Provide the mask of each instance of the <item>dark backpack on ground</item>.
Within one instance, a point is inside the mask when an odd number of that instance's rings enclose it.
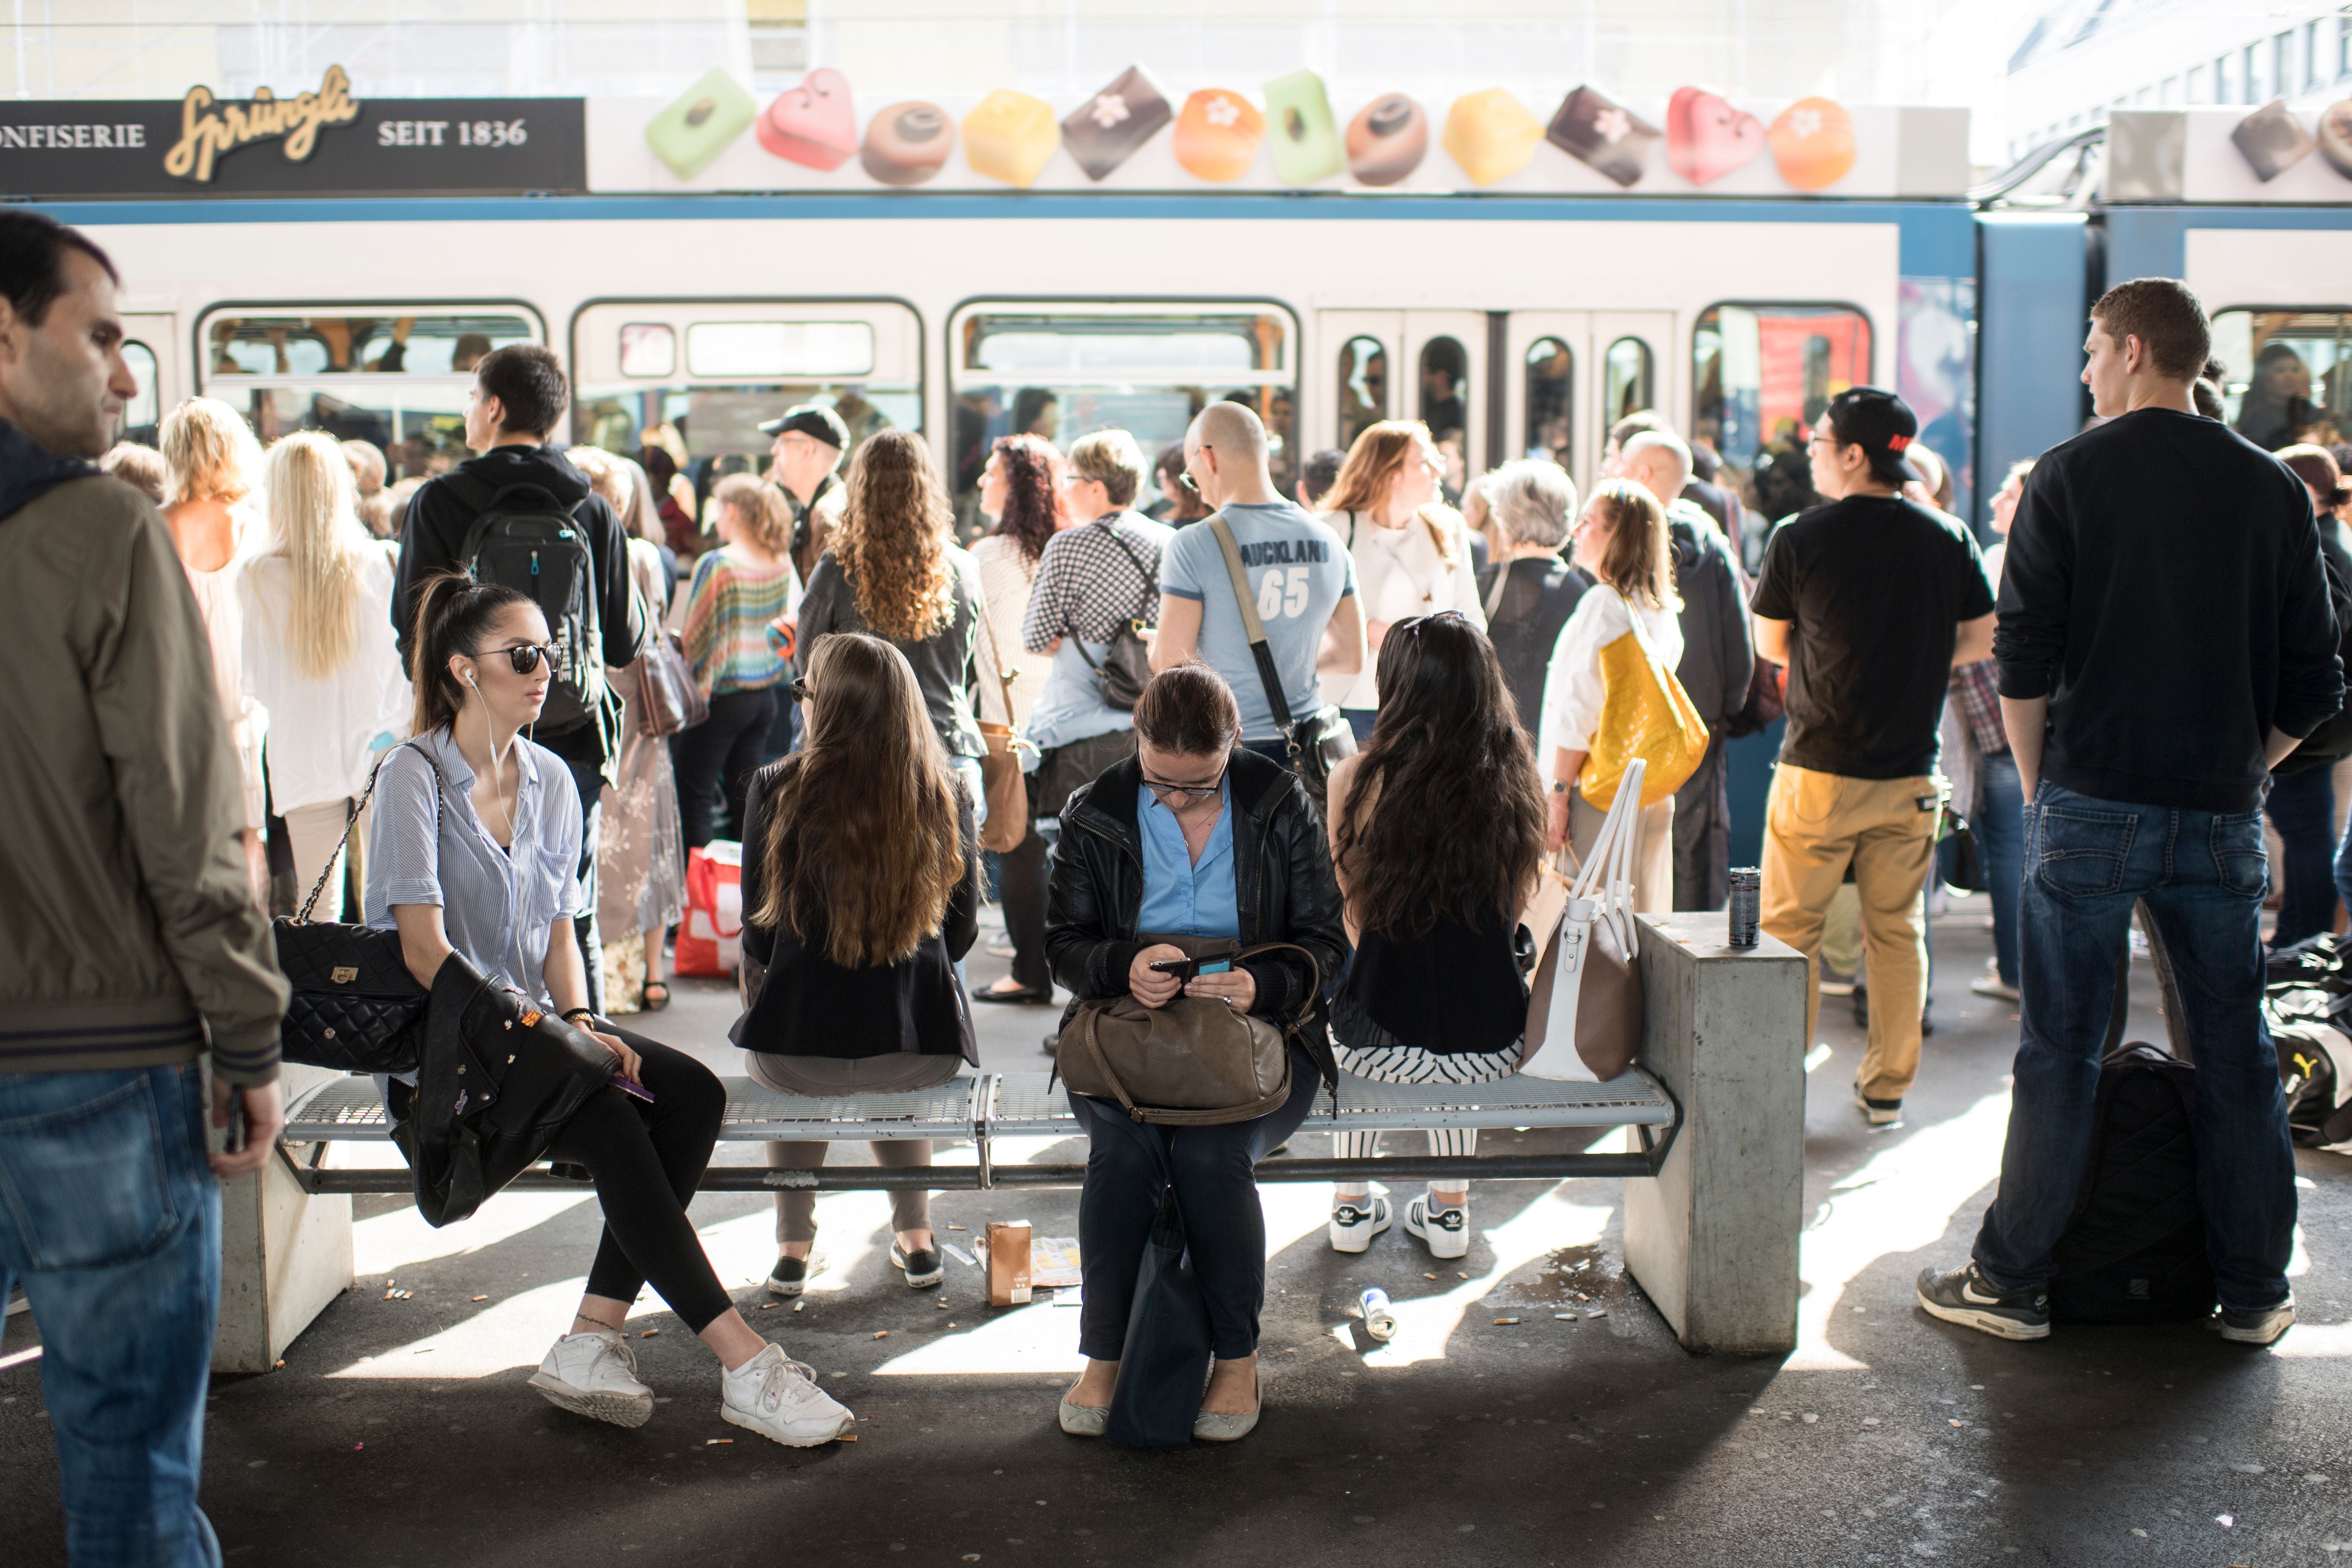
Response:
[[[554,646],[551,686],[536,731],[558,734],[601,712],[606,691],[594,559],[586,531],[576,515],[583,502],[569,507],[542,487],[524,482],[496,489],[477,476],[458,471],[443,477],[449,491],[477,513],[458,553],[457,565],[477,582],[513,588],[531,598],[544,614]]]
[[[2053,1317],[2073,1322],[2126,1324],[2203,1321],[2214,1310],[2216,1297],[2196,1187],[2197,1160],[2194,1138],[2195,1068],[2154,1046],[2132,1042],[2109,1052],[2102,1063],[2096,1092],[2094,1142],[2075,1213],[2054,1250],[2057,1270],[2049,1286]]]

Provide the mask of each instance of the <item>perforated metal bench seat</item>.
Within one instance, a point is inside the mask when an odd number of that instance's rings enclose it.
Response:
[[[919,1138],[973,1146],[973,1163],[889,1169],[832,1165],[815,1172],[778,1172],[753,1165],[714,1164],[701,1184],[706,1191],[760,1191],[782,1186],[836,1190],[911,1187],[955,1189],[1077,1185],[1083,1163],[996,1163],[995,1143],[1007,1138],[1058,1140],[1080,1135],[1061,1087],[1043,1073],[964,1075],[931,1089],[898,1094],[816,1098],[776,1094],[744,1078],[725,1078],[729,1099],[719,1134],[720,1142],[858,1141]],[[1638,1068],[1608,1084],[1559,1082],[1518,1076],[1475,1085],[1395,1085],[1343,1075],[1336,1101],[1320,1090],[1301,1132],[1488,1129],[1636,1128],[1640,1149],[1524,1155],[1436,1156],[1403,1151],[1381,1161],[1277,1157],[1260,1163],[1262,1182],[1452,1176],[1486,1179],[1655,1175],[1673,1141],[1681,1117],[1674,1100],[1651,1075]],[[371,1079],[347,1077],[328,1081],[299,1099],[290,1110],[279,1152],[307,1189],[316,1192],[380,1193],[409,1190],[405,1168],[327,1169],[324,1153],[334,1142],[389,1140],[390,1123]],[[576,1178],[540,1168],[512,1184],[523,1187],[576,1187]],[[289,1148],[310,1145],[308,1163],[296,1163]]]

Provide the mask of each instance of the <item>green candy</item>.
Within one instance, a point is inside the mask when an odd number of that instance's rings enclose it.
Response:
[[[1277,176],[1287,185],[1308,185],[1340,174],[1347,167],[1343,142],[1322,81],[1315,72],[1302,69],[1266,82],[1264,87],[1268,142]]]
[[[714,161],[751,125],[756,114],[756,102],[724,69],[713,68],[646,124],[645,135],[651,151],[682,181],[692,180]]]

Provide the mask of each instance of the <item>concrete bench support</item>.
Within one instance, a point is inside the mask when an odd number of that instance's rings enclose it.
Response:
[[[273,1157],[257,1173],[224,1184],[222,1289],[213,1363],[215,1373],[267,1373],[318,1313],[354,1280],[352,1204],[349,1194],[306,1193],[281,1158]],[[313,1086],[342,1076],[321,1069],[289,1065],[282,1071],[289,1103]]]
[[[1625,1249],[1629,1268],[1690,1352],[1785,1352],[1796,1343],[1805,1094],[1803,956],[1768,935],[1753,949],[1725,948],[1726,917],[1718,912],[1641,917],[1646,1026],[1640,1060],[1679,1101],[1684,1124],[1657,1179],[1625,1184]]]

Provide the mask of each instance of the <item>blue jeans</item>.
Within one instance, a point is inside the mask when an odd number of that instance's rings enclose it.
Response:
[[[2284,947],[2333,929],[2337,895],[2330,864],[2335,855],[2334,817],[2335,803],[2331,768],[2319,766],[2275,776],[2264,806],[2282,841],[2282,905],[2273,932],[2273,946]]]
[[[1980,773],[1983,803],[1972,825],[1983,864],[1992,911],[1997,974],[2003,983],[2017,986],[2019,971],[2018,927],[2024,847],[2023,807],[2020,774],[2013,755],[2005,753],[1982,759]]]
[[[2284,1300],[2296,1207],[2292,1150],[2274,1048],[2259,1012],[2265,970],[2258,923],[2267,875],[2260,812],[2228,814],[2111,802],[2078,795],[2045,781],[2026,814],[2028,870],[2021,895],[2021,1036],[1999,1189],[1972,1249],[1983,1274],[2003,1290],[2036,1288],[2053,1275],[2053,1249],[2073,1216],[2093,1142],[2095,1092],[2117,967],[2136,900],[2146,900],[2168,951],[2196,1059],[2198,1186],[2219,1298],[2231,1310],[2263,1310]]]
[[[217,1568],[221,1557],[214,1531],[197,1506],[204,1411],[219,1295],[220,1196],[205,1158],[202,1076],[194,1065],[105,1071],[0,1074],[0,1300],[14,1281],[24,1285],[43,1339],[42,1385],[54,1429],[66,1512],[68,1559],[79,1568]]]

